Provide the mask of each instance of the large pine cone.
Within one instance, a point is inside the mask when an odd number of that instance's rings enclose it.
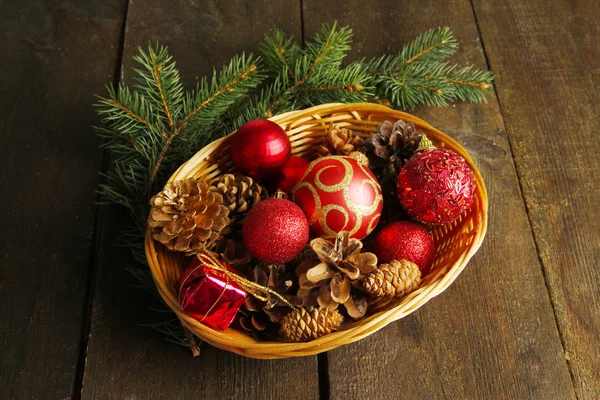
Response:
[[[281,320],[281,333],[284,338],[296,342],[309,341],[330,333],[339,327],[343,321],[342,315],[335,309],[309,307],[305,308],[299,308],[290,313]]]
[[[150,200],[151,208],[148,220],[148,224],[151,230],[153,238],[161,243],[171,250],[182,251],[189,255],[193,254],[202,249],[210,250],[221,236],[222,231],[229,223],[229,210],[223,203],[223,198],[220,193],[212,192],[206,182],[192,178],[181,180],[167,183],[164,189]]]
[[[365,141],[359,136],[355,134],[350,130],[346,128],[341,128],[336,125],[331,125],[328,133],[319,147],[317,151],[320,156],[338,155],[347,156],[362,147]]]
[[[211,183],[211,191],[219,193],[223,196],[225,206],[229,209],[232,222],[239,221],[250,209],[254,205],[268,197],[267,191],[250,177],[239,174],[226,174],[214,179]]]
[[[417,265],[407,260],[394,260],[390,263],[381,265],[377,270],[370,272],[362,283],[364,290],[375,297],[399,298],[410,293],[418,288],[421,283],[421,273]]]

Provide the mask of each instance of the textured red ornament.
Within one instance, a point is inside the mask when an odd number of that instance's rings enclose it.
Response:
[[[301,209],[289,200],[272,198],[260,202],[251,208],[244,220],[242,232],[245,244],[249,252],[260,261],[273,264],[283,264],[295,258],[307,244],[309,236],[309,229],[307,220]]]
[[[426,228],[419,224],[408,221],[396,221],[387,225],[380,230],[375,237],[372,250],[377,256],[379,263],[388,263],[394,260],[400,260],[405,259],[418,265],[423,275],[428,272],[434,260],[436,251],[432,236]]]
[[[292,192],[293,201],[300,206],[308,218],[312,233],[316,236],[327,238],[333,238],[341,231],[348,231],[353,238],[363,239],[374,229],[379,221],[383,205],[382,191],[378,181],[368,167],[359,163],[353,158],[342,156],[330,156],[317,159],[311,163],[302,179]]]
[[[184,312],[210,327],[220,330],[225,330],[232,322],[244,301],[247,293],[235,283],[230,281],[224,273],[204,265],[196,256],[178,281],[176,286],[178,290],[181,308]],[[238,272],[227,266],[231,272]]]
[[[398,179],[397,193],[403,207],[413,218],[423,223],[432,224],[443,224],[455,221],[464,211],[470,208],[473,202],[475,185],[472,171],[464,159],[454,152],[442,149],[420,151],[413,156],[401,170]]]
[[[292,155],[282,171],[275,178],[268,181],[267,186],[270,192],[274,192],[278,190],[288,193],[293,189],[303,176],[310,163],[306,159]]]
[[[291,156],[291,144],[289,139],[284,130],[277,124],[268,120],[253,120],[243,125],[231,138],[231,146],[230,150],[232,159],[237,168],[243,173],[257,179],[265,178],[281,172]]]

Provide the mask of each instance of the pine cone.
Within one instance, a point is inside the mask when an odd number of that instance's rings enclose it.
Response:
[[[369,273],[375,270],[377,266],[377,257],[372,253],[361,253],[362,244],[359,239],[349,238],[349,232],[341,232],[337,235],[335,243],[319,238],[312,240],[310,245],[320,262],[314,262],[310,260],[298,266],[297,271],[301,270],[298,280],[300,288],[297,295],[303,299],[303,305],[314,305],[315,298],[320,307],[336,309],[340,303],[344,306],[349,316],[356,320],[360,319],[366,314],[367,308],[366,301],[361,293],[353,291],[356,284]]]
[[[385,121],[377,128],[377,132],[370,138],[366,142],[364,147],[375,169],[380,169],[388,164],[392,168],[394,173],[397,175],[405,162],[416,152],[423,134],[415,130],[414,124],[398,120],[392,125],[389,121]]]
[[[232,223],[239,221],[249,210],[253,206],[262,200],[268,198],[268,193],[262,186],[257,183],[250,177],[239,174],[225,174],[214,179],[211,183],[211,191],[222,194],[224,200],[224,204],[229,210]]]
[[[239,324],[246,333],[258,341],[273,340],[277,338],[281,319],[292,310],[291,308],[279,301],[274,297],[268,302],[263,302],[252,296],[247,296],[243,305],[239,313]],[[284,296],[289,302],[295,305],[300,305],[300,299],[295,296],[285,294],[291,292],[293,284],[292,275],[285,273],[285,266],[281,265],[273,265],[269,266],[259,265],[255,265],[250,276],[250,280],[269,288]]]
[[[309,307],[307,308],[299,308],[290,313],[281,320],[281,333],[284,338],[296,342],[309,341],[330,333],[339,327],[343,321],[342,315],[335,309]]]
[[[369,274],[362,283],[364,290],[375,297],[399,298],[410,293],[418,288],[421,283],[421,273],[417,265],[407,260],[394,260],[388,264],[384,264],[374,271]]]
[[[148,224],[152,232],[152,237],[171,250],[182,251],[189,255],[193,254],[202,249],[210,250],[216,241],[220,239],[222,231],[229,223],[229,209],[223,205],[223,196],[219,193],[212,193],[207,182],[191,178],[184,180],[176,181],[167,183],[164,189],[150,200],[151,208],[148,220]]]
[[[341,128],[336,125],[330,125],[328,133],[319,147],[317,151],[320,156],[339,155],[347,156],[352,152],[357,150],[363,146],[364,140],[359,136],[352,133],[352,131],[346,128]]]

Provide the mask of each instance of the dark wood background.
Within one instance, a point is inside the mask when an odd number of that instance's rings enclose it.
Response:
[[[595,0],[384,0],[170,1],[150,0],[22,1],[0,0],[0,149],[3,228],[0,232],[0,399],[163,399],[198,398],[275,399],[600,399],[600,161],[600,4]],[[98,122],[93,110],[94,94],[103,94],[106,82],[131,81],[131,58],[138,46],[156,40],[168,45],[188,86],[239,51],[255,50],[263,34],[278,26],[299,38],[309,38],[323,23],[337,20],[354,28],[352,59],[396,52],[404,42],[427,29],[449,24],[462,46],[455,59],[496,73],[495,94],[486,105],[457,104],[445,109],[418,108],[414,113],[456,138],[472,154],[487,183],[490,199],[490,223],[486,241],[463,273],[447,291],[410,316],[353,345],[314,357],[277,361],[257,361],[208,347],[198,359],[139,324],[152,320],[144,292],[131,288],[132,278],[122,267],[130,260],[127,249],[115,247],[123,213],[118,209],[95,207],[95,188],[107,163],[91,126]]]

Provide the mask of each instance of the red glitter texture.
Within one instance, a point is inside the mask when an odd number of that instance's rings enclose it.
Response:
[[[277,124],[268,120],[253,120],[243,125],[231,138],[231,146],[230,150],[232,159],[237,168],[243,173],[257,179],[265,178],[281,172],[291,156],[291,144],[289,139],[284,130]]]
[[[342,156],[330,156],[317,159],[310,164],[304,176],[292,192],[292,197],[295,203],[299,205],[306,215],[313,235],[329,239],[333,238],[341,231],[348,231],[353,238],[363,239],[374,229],[379,221],[383,205],[382,191],[378,181],[368,167],[361,165],[353,158]]]
[[[396,221],[387,225],[380,230],[375,237],[372,250],[377,256],[380,263],[388,263],[394,260],[400,260],[405,259],[418,265],[423,275],[428,272],[434,260],[436,251],[432,236],[426,228],[419,224],[408,221]]]
[[[244,221],[242,230],[244,241],[249,252],[260,261],[273,264],[283,264],[293,259],[307,244],[309,236],[309,228],[307,220],[301,209],[289,200],[275,198],[271,198],[258,203],[249,211]]]
[[[409,160],[400,173],[398,179],[397,193],[403,207],[413,218],[422,223],[439,225],[455,221],[464,211],[470,208],[473,202],[475,185],[472,172],[465,160],[456,153],[441,149],[419,151]]]

